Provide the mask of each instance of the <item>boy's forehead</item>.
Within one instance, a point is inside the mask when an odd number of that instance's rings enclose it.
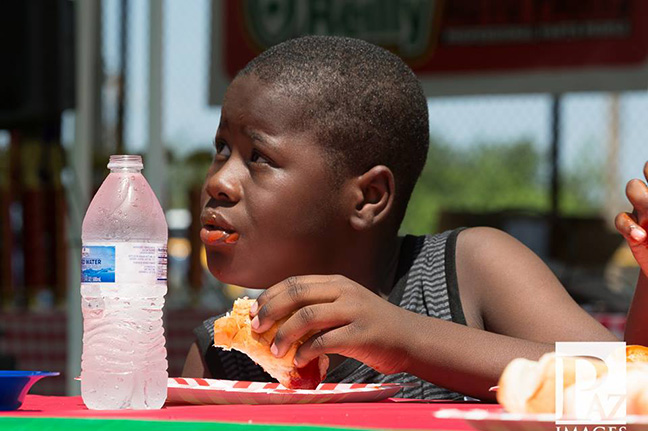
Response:
[[[224,106],[234,99],[238,104],[243,100],[256,101],[254,100],[275,99],[282,95],[277,89],[277,85],[273,83],[262,80],[253,74],[249,74],[245,75],[237,76],[230,84],[225,94],[224,101]]]
[[[296,98],[288,96],[273,83],[266,83],[252,74],[237,77],[230,85],[224,98],[221,116],[221,127],[229,127],[236,122],[251,122],[262,128],[275,132],[296,132],[301,131],[303,109],[302,104]]]

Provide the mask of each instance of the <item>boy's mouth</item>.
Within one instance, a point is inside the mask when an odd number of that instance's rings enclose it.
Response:
[[[229,244],[233,244],[237,242],[239,238],[239,234],[219,212],[205,207],[201,215],[201,220],[202,228],[200,232],[201,241],[207,246],[213,246]]]
[[[200,234],[201,241],[208,246],[213,246],[223,244],[233,244],[237,242],[239,238],[239,234],[233,230],[224,228],[219,226],[211,225],[203,225]]]

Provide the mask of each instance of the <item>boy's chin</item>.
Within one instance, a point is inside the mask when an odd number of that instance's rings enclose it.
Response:
[[[268,285],[267,280],[261,280],[254,274],[246,273],[246,271],[238,271],[230,267],[224,267],[220,265],[210,263],[208,266],[211,274],[223,284],[233,285],[246,288],[255,289],[265,289],[269,287],[274,283]]]
[[[212,275],[221,282],[225,284],[254,289],[267,289],[278,283],[282,282],[291,275],[303,274],[303,271],[290,270],[294,268],[283,268],[279,271],[273,271],[266,267],[262,268],[253,263],[247,262],[245,263],[233,261],[229,256],[214,253],[207,255],[208,268]],[[323,273],[317,271],[313,273]]]
[[[266,289],[272,285],[255,282],[244,278],[239,277],[235,277],[219,276],[214,275],[221,283],[251,289]]]

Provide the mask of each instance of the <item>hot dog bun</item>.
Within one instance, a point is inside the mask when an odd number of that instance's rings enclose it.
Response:
[[[267,331],[260,334],[251,330],[250,307],[255,301],[247,298],[236,299],[232,312],[214,322],[214,345],[227,350],[234,349],[247,355],[286,388],[301,389],[314,389],[325,378],[329,360],[326,355],[322,355],[312,361],[302,368],[296,368],[293,363],[297,348],[306,340],[300,340],[292,345],[286,355],[281,358],[277,358],[271,353],[270,349],[278,328],[287,318],[277,322]]]
[[[516,359],[509,363],[500,377],[497,398],[498,402],[508,411],[514,413],[555,413],[556,365],[555,353],[547,353],[541,357],[539,361],[533,361],[521,358]],[[575,358],[566,358],[563,362],[564,369],[563,378],[563,389],[573,385],[575,381]],[[590,360],[599,377],[607,370],[602,361]]]
[[[515,359],[509,363],[500,377],[497,398],[498,402],[508,411],[514,413],[555,413],[555,399],[556,377],[555,369],[556,358],[554,353],[547,353],[541,357],[539,361],[533,361],[521,358]],[[636,345],[626,346],[627,382],[626,414],[648,414],[648,348]],[[574,408],[575,358],[563,358],[564,371],[563,376],[564,401],[563,410],[566,414],[573,413]],[[607,367],[602,361],[587,357],[598,378],[602,378],[607,371]]]

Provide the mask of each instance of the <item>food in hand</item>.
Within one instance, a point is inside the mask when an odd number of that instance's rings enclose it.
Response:
[[[504,409],[512,413],[555,413],[555,399],[556,377],[555,370],[556,358],[554,353],[549,353],[542,356],[539,361],[533,361],[521,358],[515,359],[508,364],[501,376],[498,384],[497,399]],[[627,403],[626,414],[648,414],[648,348],[636,345],[631,345],[626,347],[627,379]],[[563,376],[564,402],[564,412],[568,414],[573,411],[573,399],[575,376],[575,358],[563,358],[564,371]],[[591,358],[587,358],[596,371],[598,378],[602,378],[607,371],[607,367],[602,361]]]
[[[234,349],[243,353],[248,356],[285,387],[295,389],[314,389],[325,378],[329,360],[326,355],[322,355],[300,368],[295,367],[294,358],[298,348],[312,333],[294,343],[283,357],[279,358],[274,356],[270,350],[278,328],[287,318],[278,321],[269,329],[262,333],[257,333],[251,330],[250,307],[255,301],[247,298],[242,298],[235,301],[232,312],[214,322],[214,345],[228,350]]]

